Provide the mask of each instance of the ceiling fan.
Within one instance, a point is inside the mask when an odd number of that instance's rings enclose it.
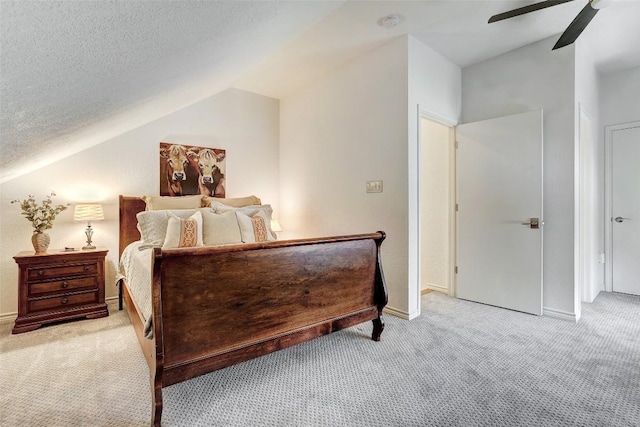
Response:
[[[569,25],[557,41],[552,50],[557,49],[572,44],[578,37],[594,17],[597,13],[599,9],[606,5],[607,0],[588,0],[587,4],[574,19]],[[494,22],[514,17],[535,11],[565,3],[574,0],[547,0],[519,8],[492,16],[487,23]]]

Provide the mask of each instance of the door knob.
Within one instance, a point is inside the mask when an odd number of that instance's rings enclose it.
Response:
[[[618,217],[617,216],[614,220],[619,223],[621,223],[625,220],[631,220],[631,218]]]
[[[539,229],[540,224],[539,219],[540,218],[531,218],[530,217],[529,222],[524,222],[520,224],[523,225],[528,226],[532,229]]]

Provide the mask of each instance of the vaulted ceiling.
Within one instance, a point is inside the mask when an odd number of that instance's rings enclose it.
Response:
[[[284,97],[338,66],[398,36],[410,33],[461,67],[466,66],[562,32],[588,0],[577,0],[516,18],[488,25],[488,16],[533,2],[528,0],[359,1],[184,1],[160,2],[115,1],[88,2],[0,0],[0,183],[140,126],[232,86],[279,98]],[[640,0],[609,0],[613,5],[600,11],[581,37],[602,73],[640,66]],[[381,17],[394,13],[402,16],[400,25],[389,29],[378,25]]]

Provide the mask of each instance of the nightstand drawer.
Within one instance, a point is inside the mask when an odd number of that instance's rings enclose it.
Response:
[[[71,306],[98,302],[98,292],[90,292],[86,293],[83,293],[57,297],[30,300],[28,304],[30,312],[35,311],[49,310],[66,308]]]
[[[22,251],[13,257],[19,268],[18,301],[18,312],[12,333],[16,334],[31,331],[45,324],[77,318],[97,318],[109,315],[105,299],[105,259],[108,252],[104,247],[79,251],[67,251],[54,249],[44,253],[37,254],[32,251]]]
[[[86,275],[97,274],[98,270],[98,264],[94,262],[93,263],[89,263],[65,265],[43,266],[28,269],[27,276],[27,280],[35,280],[51,278],[58,278],[70,276]]]
[[[46,282],[30,283],[29,286],[29,296],[36,296],[57,291],[62,292],[75,291],[84,288],[98,290],[97,276],[91,276],[89,277],[76,278],[74,279],[58,280]]]

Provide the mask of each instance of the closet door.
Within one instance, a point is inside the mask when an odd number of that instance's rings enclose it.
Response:
[[[543,225],[542,110],[460,125],[456,129],[458,145],[457,156],[458,211],[457,276],[456,296],[460,298],[538,315],[542,315],[542,255]]]

